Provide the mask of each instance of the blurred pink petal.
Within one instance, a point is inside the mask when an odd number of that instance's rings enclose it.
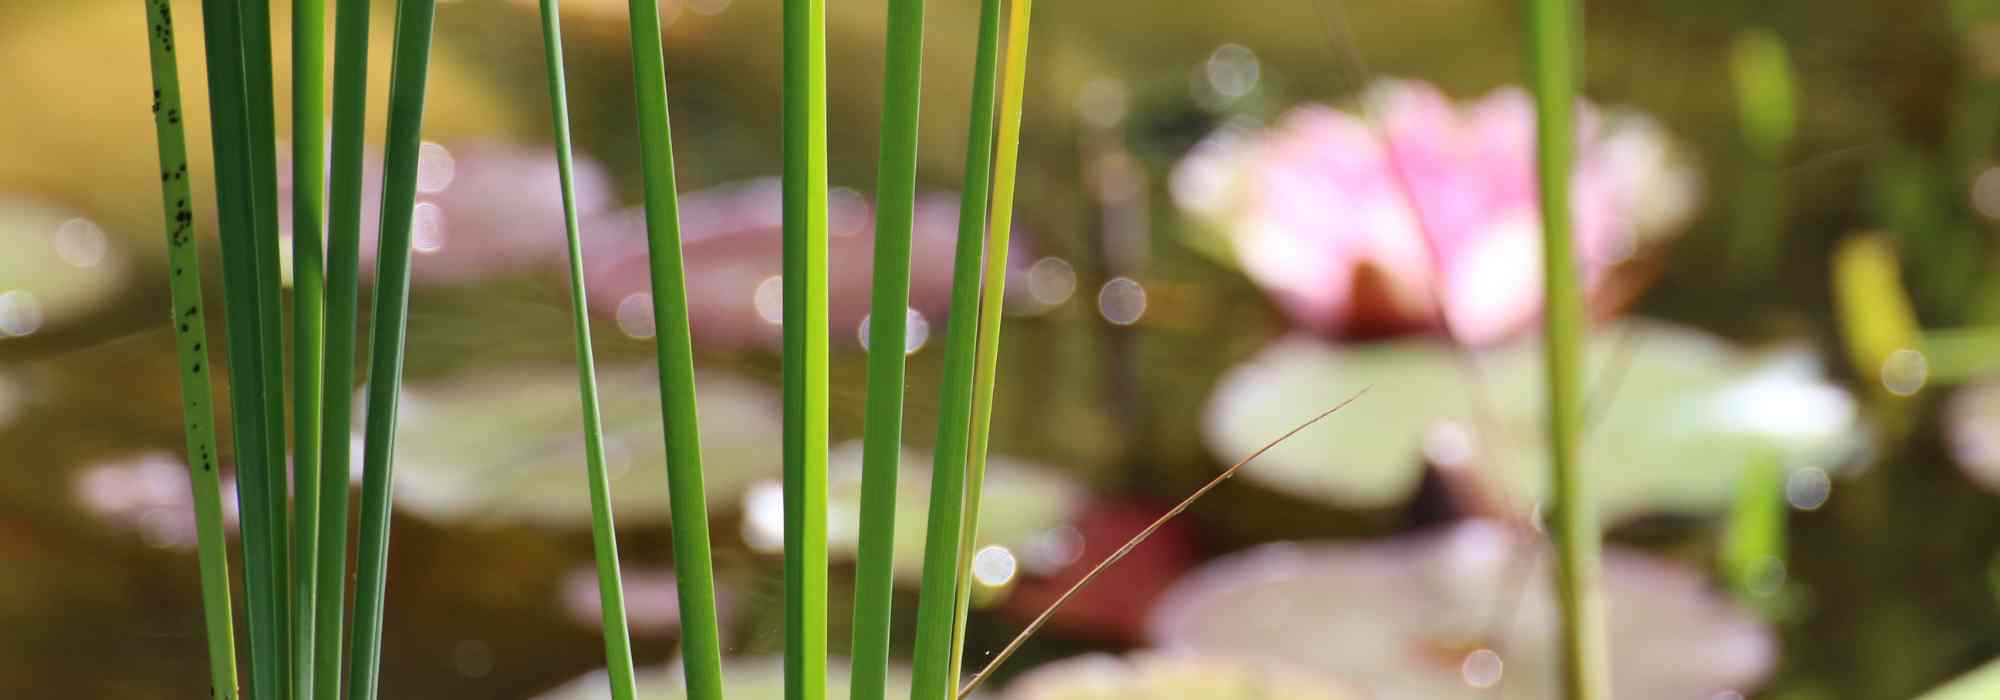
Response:
[[[1446,331],[1462,342],[1481,345],[1504,339],[1533,323],[1540,308],[1540,219],[1535,172],[1535,111],[1527,93],[1509,87],[1460,105],[1427,84],[1389,80],[1371,86],[1363,96],[1368,116],[1316,105],[1297,108],[1268,130],[1227,127],[1196,148],[1175,173],[1175,198],[1191,212],[1214,219],[1227,231],[1229,247],[1246,272],[1300,325],[1328,335],[1353,336]],[[1589,291],[1600,292],[1609,270],[1651,242],[1677,232],[1695,208],[1694,174],[1673,160],[1664,132],[1642,115],[1603,116],[1581,103],[1573,214],[1581,264]]]

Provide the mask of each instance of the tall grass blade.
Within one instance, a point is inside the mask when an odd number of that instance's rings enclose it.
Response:
[[[1343,409],[1368,392],[1371,387],[1365,387],[1336,405],[1306,420],[1266,444],[1221,472],[1158,518],[1095,566],[1040,613],[957,692],[956,697],[967,697],[1050,620],[1061,607],[1163,527],[1207,494],[1238,473],[1243,467],[1290,438]]]
[[[368,0],[341,0],[336,11],[331,171],[327,223],[328,240],[325,315],[323,395],[320,436],[332,438],[322,440],[316,554],[314,669],[313,700],[334,700],[340,696],[343,665],[349,505],[349,473],[358,304],[358,267],[365,128],[370,7]]]
[[[878,173],[876,225],[871,312],[868,325],[870,355],[868,359],[860,526],[854,609],[850,698],[854,700],[884,700],[891,638],[895,511],[902,433],[910,267],[910,253],[915,190],[923,44],[924,0],[890,0],[885,55],[884,100]]]
[[[784,418],[785,682],[787,700],[820,700],[826,696],[827,636],[827,432],[828,428],[827,175],[825,41],[825,0],[786,0],[783,15],[783,372]],[[894,348],[878,348],[876,352],[893,352]]]
[[[393,44],[380,235],[371,321],[371,362],[368,387],[359,545],[356,558],[357,577],[348,691],[349,700],[375,700],[378,690],[389,531],[395,425],[403,367],[411,262],[411,232],[429,54],[436,0],[400,0]]]
[[[982,0],[972,88],[971,110],[946,344],[938,439],[935,446],[912,683],[912,700],[945,700],[956,686],[951,655],[955,625],[965,493],[965,467],[972,408],[982,235],[986,225],[993,137],[993,120],[1000,14],[1000,0]]]
[[[631,33],[644,181],[644,200],[657,340],[656,351],[660,376],[678,599],[682,621],[682,661],[689,700],[721,700],[722,676],[713,569],[701,461],[692,352],[679,221],[658,0],[630,0]]]
[[[591,502],[593,543],[595,552],[607,668],[613,700],[633,700],[636,690],[633,665],[604,454],[604,444],[584,276],[578,217],[575,202],[572,154],[558,0],[541,0],[540,12],[552,113],[552,123],[565,219],[569,264],[573,327],[578,362],[580,399],[586,450],[587,479]]]
[[[1558,567],[1557,585],[1562,613],[1561,653],[1564,697],[1570,700],[1603,700],[1610,697],[1603,608],[1599,583],[1600,533],[1586,471],[1577,465],[1577,442],[1581,427],[1579,382],[1585,330],[1573,248],[1569,193],[1576,134],[1574,123],[1581,18],[1574,0],[1529,0],[1527,18],[1538,118],[1538,166],[1540,207],[1543,214],[1544,317],[1551,479],[1555,508],[1554,531]]]
[[[267,394],[261,405],[271,477],[265,483],[265,497],[272,516],[273,535],[268,538],[270,575],[278,588],[273,595],[278,611],[271,619],[283,650],[274,660],[279,679],[290,679],[290,620],[288,611],[289,543],[288,482],[284,474],[286,439],[284,420],[285,353],[279,245],[275,148],[275,99],[273,83],[270,0],[241,0],[240,7],[242,49],[249,125],[256,277],[256,296],[263,385]]]
[[[965,629],[969,613],[972,578],[969,573],[976,547],[980,505],[987,459],[993,402],[997,378],[997,364],[1008,263],[1029,43],[1029,31],[1033,0],[1011,0],[1003,83],[999,106],[1000,121],[990,220],[987,237],[982,297],[978,323],[974,396],[968,449],[964,523],[960,538],[956,614],[950,654],[950,679],[961,678]]]
[[[311,698],[315,665],[315,627],[317,619],[317,554],[320,499],[320,431],[321,425],[324,301],[324,276],[321,234],[325,171],[325,0],[294,0],[292,34],[293,76],[293,129],[292,152],[294,205],[292,226],[293,284],[293,480],[296,497],[296,516],[293,523],[292,620],[292,697]]]
[[[252,140],[239,3],[228,0],[203,0],[204,39],[212,114],[211,125],[217,183],[217,205],[223,265],[231,401],[242,529],[249,666],[253,696],[260,698],[280,697],[284,687],[282,668],[286,637],[281,634],[283,567],[271,540],[283,538],[283,526],[273,520],[270,483],[284,480],[269,445],[271,423],[266,420],[267,387],[264,363],[280,359],[262,351],[256,203],[253,194]]]
[[[213,697],[228,700],[238,697],[227,543],[224,532],[217,462],[219,458],[211,386],[209,382],[206,323],[201,290],[201,266],[195,238],[180,86],[170,0],[145,0],[154,95],[153,110],[158,146],[164,218],[170,269],[170,322],[175,330],[188,461],[193,494],[203,609]]]

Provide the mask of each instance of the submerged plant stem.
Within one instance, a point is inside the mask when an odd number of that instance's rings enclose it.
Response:
[[[950,679],[960,679],[972,583],[969,572],[976,547],[980,508],[988,451],[1006,285],[1027,64],[1029,32],[1033,0],[1012,0],[1008,31],[1003,86],[999,103],[1000,123],[989,228],[985,248],[985,264],[974,377],[975,388],[968,449],[964,523],[960,538],[956,616],[952,640]]]
[[[238,697],[227,543],[224,530],[217,464],[220,456],[215,427],[205,313],[201,288],[201,267],[193,222],[181,93],[176,55],[176,45],[169,0],[141,0],[146,7],[154,98],[153,111],[157,140],[170,277],[170,323],[175,333],[189,474],[193,495],[203,612],[211,682],[211,697],[229,700]]]
[[[998,65],[999,0],[982,0],[974,71],[963,188],[961,198],[939,415],[940,421],[934,455],[912,684],[912,700],[943,700],[950,697],[957,682],[951,675],[960,570],[959,546],[964,525],[966,461],[972,408],[982,235],[986,228],[993,136],[994,90]]]
[[[592,528],[607,671],[613,700],[633,700],[636,689],[607,472],[593,349],[591,341],[579,226],[575,202],[572,154],[558,0],[540,0],[540,16],[552,111],[552,124],[564,212],[568,254],[574,340],[577,355],[581,409],[586,450],[587,482],[591,502]]]
[[[910,271],[910,253],[914,207],[922,63],[924,0],[890,0],[885,56],[885,88],[878,173],[876,227],[868,347],[872,349],[868,359],[860,525],[858,545],[850,694],[851,700],[883,700],[886,693],[891,628],[896,500],[902,432]]]
[[[340,696],[343,662],[349,508],[349,475],[358,306],[358,266],[365,139],[365,114],[371,2],[342,0],[336,11],[331,164],[327,226],[327,271],[325,283],[322,401],[320,437],[321,469],[318,491],[316,542],[313,700],[334,700]]]
[[[682,660],[689,700],[722,700],[720,636],[701,457],[692,352],[664,66],[661,20],[657,0],[630,0],[631,40],[642,152],[644,200],[655,323],[658,332],[656,346],[667,457],[668,481],[678,598],[682,622]]]
[[[1555,514],[1553,535],[1558,566],[1557,591],[1562,611],[1561,655],[1564,697],[1570,700],[1606,700],[1610,691],[1599,574],[1600,535],[1587,471],[1578,464],[1577,445],[1581,424],[1579,380],[1584,345],[1582,303],[1574,258],[1569,193],[1576,134],[1573,120],[1578,70],[1579,14],[1574,0],[1529,0],[1527,16],[1538,118],[1538,176],[1543,225],[1544,313],[1550,462]]]
[[[394,40],[379,244],[371,324],[371,362],[368,387],[359,545],[356,558],[357,577],[348,690],[349,700],[374,700],[378,694],[384,599],[388,559],[392,473],[396,421],[403,367],[410,284],[412,215],[414,206],[429,55],[435,12],[435,0],[399,0]]]

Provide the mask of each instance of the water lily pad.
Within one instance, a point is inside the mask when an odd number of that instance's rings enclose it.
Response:
[[[730,700],[781,700],[785,698],[783,661],[780,657],[726,659],[723,666],[725,692]],[[640,670],[636,676],[639,700],[679,700],[686,697],[683,669],[679,661],[665,667]],[[607,675],[601,669],[540,696],[537,700],[607,700],[611,698]],[[829,658],[826,700],[844,700],[849,697],[849,661],[843,658]],[[891,697],[907,696],[909,692],[909,672],[905,668],[891,667],[886,690]]]
[[[1034,545],[1037,539],[1069,522],[1083,508],[1087,495],[1083,487],[1069,477],[1049,467],[997,455],[989,458],[981,502],[978,543],[982,548],[994,544],[1016,553]],[[896,508],[895,575],[900,582],[913,585],[921,579],[928,513],[931,454],[906,448],[902,454]],[[861,488],[861,443],[852,442],[834,447],[829,456],[828,513],[828,545],[831,556],[852,558],[858,547]],[[754,549],[773,552],[782,550],[782,487],[773,479],[750,489],[745,498],[744,535]]]
[[[1208,407],[1205,434],[1218,459],[1238,460],[1281,432],[1366,386],[1372,391],[1339,415],[1294,437],[1246,467],[1245,477],[1277,489],[1343,507],[1380,508],[1400,503],[1414,492],[1425,460],[1445,466],[1474,465],[1501,503],[1518,514],[1529,512],[1545,490],[1546,464],[1542,447],[1542,362],[1537,342],[1525,341],[1465,355],[1437,340],[1413,339],[1346,346],[1294,335],[1224,375]],[[1833,467],[1857,446],[1859,433],[1854,399],[1822,378],[1818,360],[1800,348],[1750,353],[1700,331],[1656,322],[1626,321],[1595,333],[1585,377],[1594,397],[1582,454],[1606,519],[1616,519],[1651,511],[1710,512],[1726,506],[1744,468],[1775,457],[1790,468]]]
[[[49,203],[21,196],[0,194],[0,249],[7,252],[0,256],[0,339],[29,335],[45,327],[72,322],[110,302],[121,291],[131,268],[121,239],[110,238],[98,224],[76,212]]]
[[[519,522],[556,527],[589,527],[590,515],[575,369],[552,365],[483,371],[405,387],[400,410],[396,460],[397,504],[412,514],[439,521]],[[600,366],[602,410],[615,517],[623,525],[659,524],[668,521],[667,483],[656,373],[644,365]],[[707,373],[697,376],[706,493],[712,507],[732,506],[752,481],[781,471],[779,395],[769,387],[726,375]]]
[[[1962,388],[1952,398],[1946,409],[1946,436],[1955,461],[1968,478],[1987,491],[2000,493],[2000,383],[1989,382]]]
[[[1143,652],[1121,657],[1101,653],[1071,658],[1038,667],[1015,680],[1003,696],[1009,700],[1355,700],[1364,697],[1319,674],[1273,663],[1176,653]]]
[[[1515,529],[1487,521],[1468,521],[1450,529],[1364,544],[1276,544],[1223,558],[1183,579],[1155,608],[1153,637],[1163,648],[1276,660],[1335,675],[1382,699],[1487,697],[1489,689],[1520,698],[1559,698],[1557,610],[1542,543],[1519,538]],[[1776,639],[1770,630],[1713,589],[1701,575],[1648,555],[1611,547],[1605,554],[1602,576],[1614,694],[1623,700],[1683,700],[1751,690],[1767,676],[1777,659]]]

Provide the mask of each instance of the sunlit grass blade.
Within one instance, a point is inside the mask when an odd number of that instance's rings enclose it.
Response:
[[[1243,467],[1290,438],[1343,409],[1366,394],[1371,387],[1365,387],[1336,405],[1308,419],[1267,443],[1221,472],[1143,529],[1096,565],[1041,612],[956,693],[956,698],[968,696],[1048,622],[1056,612],[1079,592],[1089,586],[1103,573],[1115,565],[1169,522],[1180,515],[1196,502],[1239,472]]]
[[[558,1],[540,0],[540,16],[552,111],[552,124],[564,211],[569,261],[571,303],[586,454],[587,474],[607,671],[613,700],[633,700],[636,688],[611,503],[610,487],[605,465],[603,435],[586,294],[578,216],[576,211],[571,140]]]
[[[631,40],[642,152],[644,200],[656,332],[656,345],[667,458],[677,589],[682,628],[682,661],[689,700],[721,700],[722,694],[720,635],[701,457],[691,341],[666,88],[661,21],[657,0],[630,0]]]
[[[324,0],[294,0],[292,34],[293,75],[292,80],[293,114],[292,164],[293,190],[292,252],[293,272],[293,480],[296,497],[292,553],[291,696],[309,699],[314,684],[318,528],[319,524],[320,454],[324,304],[324,276],[321,234],[325,169]]]
[[[940,421],[934,454],[912,683],[912,700],[942,700],[949,697],[956,686],[951,655],[954,637],[965,492],[965,466],[972,409],[982,237],[987,222],[1000,13],[1000,0],[982,0],[973,79],[965,169],[959,217],[939,416]]]
[[[1919,696],[1914,700],[1975,700],[1994,697],[2000,694],[2000,661],[1993,661],[1985,664],[1939,687]]]
[[[271,621],[283,650],[274,660],[281,682],[290,682],[290,619],[287,607],[289,571],[289,537],[288,480],[285,476],[286,438],[284,419],[285,356],[278,224],[275,146],[275,99],[273,83],[270,0],[243,0],[239,1],[249,134],[249,149],[256,269],[256,292],[262,377],[266,395],[261,404],[265,435],[265,457],[271,466],[265,489],[274,534],[266,540],[270,551],[268,563],[277,589],[273,595],[278,611]]]
[[[1003,83],[999,104],[1000,122],[990,218],[985,248],[985,267],[978,323],[974,397],[971,417],[963,521],[959,550],[956,616],[951,644],[949,677],[955,682],[961,675],[965,629],[969,613],[972,582],[969,569],[976,549],[980,505],[987,459],[1008,264],[1029,42],[1029,32],[1033,0],[1011,0]]]
[[[827,637],[827,434],[828,427],[827,176],[825,30],[825,0],[786,0],[783,13],[783,320],[784,470],[785,687],[787,700],[819,700],[826,695]]]
[[[910,254],[916,176],[925,0],[890,0],[885,53],[884,98],[877,186],[876,232],[868,345],[872,350],[868,359],[863,448],[863,467],[849,694],[853,700],[883,700],[886,691],[891,633],[896,495],[900,464],[906,364],[907,312],[910,289]]]
[[[365,0],[341,0],[336,9],[331,170],[327,218],[328,250],[324,317],[323,394],[320,436],[331,437],[322,441],[315,572],[314,700],[333,700],[339,697],[343,668],[349,504],[349,473],[358,304],[358,267],[365,135],[370,3]]]
[[[281,670],[286,638],[281,634],[282,604],[282,562],[273,567],[273,539],[283,538],[283,527],[275,522],[269,497],[271,481],[283,481],[281,467],[270,459],[265,362],[280,359],[263,353],[261,343],[256,218],[253,184],[250,112],[246,100],[242,21],[238,3],[227,0],[203,0],[203,16],[222,257],[235,455],[242,530],[249,667],[253,697],[280,697],[285,681]]]
[[[1569,193],[1576,134],[1574,123],[1580,40],[1580,14],[1574,0],[1529,0],[1527,18],[1538,118],[1537,144],[1540,207],[1543,215],[1544,317],[1551,480],[1554,504],[1553,536],[1558,567],[1557,586],[1562,612],[1561,654],[1564,697],[1570,700],[1601,700],[1611,697],[1599,574],[1600,534],[1587,474],[1576,462],[1581,422],[1579,383],[1585,332],[1580,291],[1574,258]]]
[[[1717,554],[1719,567],[1724,579],[1744,603],[1762,607],[1768,613],[1774,611],[1772,584],[1781,582],[1787,541],[1787,504],[1785,492],[1786,471],[1779,454],[1760,455],[1741,475],[1742,482],[1728,516]]]
[[[176,46],[169,0],[145,0],[154,93],[153,111],[158,145],[163,209],[170,271],[170,321],[175,333],[190,480],[192,486],[204,620],[211,679],[211,697],[227,700],[238,697],[231,594],[217,463],[219,459],[208,361],[206,324],[201,287],[201,264],[195,237]]]
[[[371,343],[359,540],[348,690],[349,700],[375,700],[378,690],[389,531],[395,428],[403,366],[410,283],[412,223],[435,0],[400,0],[393,44],[380,235],[371,321]]]

